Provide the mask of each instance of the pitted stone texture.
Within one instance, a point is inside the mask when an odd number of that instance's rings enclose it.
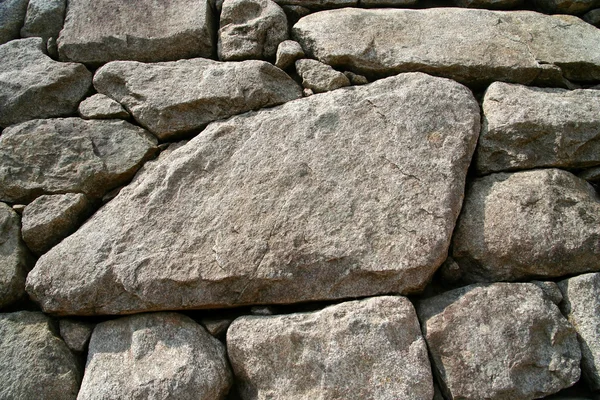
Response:
[[[21,37],[42,37],[45,43],[50,37],[57,39],[63,25],[66,7],[66,0],[29,0],[25,22],[21,32]]]
[[[295,62],[295,69],[302,79],[302,85],[306,88],[310,89],[315,93],[321,93],[341,88],[350,85],[349,79],[341,72],[335,70],[331,67],[318,61],[309,59],[302,59]]]
[[[137,315],[100,323],[95,328],[90,341],[85,373],[77,400],[98,399],[128,399],[135,400],[158,399],[207,400],[220,400],[224,398],[233,382],[225,353],[224,346],[190,318],[174,313],[157,313]]]
[[[417,70],[451,78],[468,84],[483,85],[497,80],[520,83],[542,82],[546,85],[564,85],[563,76],[574,81],[592,81],[600,79],[600,31],[576,17],[566,16],[550,16],[528,11],[509,12],[451,8],[436,8],[424,10],[408,10],[396,9],[366,10],[348,8],[314,13],[303,18],[292,28],[292,35],[302,46],[307,55],[332,66],[371,76],[383,76]]]
[[[115,60],[133,60],[147,62],[168,61],[196,57],[210,57],[213,53],[212,12],[209,0],[172,0],[166,1],[144,0],[131,1],[111,0],[69,0],[64,27],[58,39],[58,49],[61,61],[74,61],[98,65]]]
[[[468,89],[452,81],[414,72],[366,85],[347,88],[290,102],[280,107],[245,114],[211,125],[187,144],[158,161],[98,212],[84,226],[43,256],[28,277],[28,291],[49,311],[64,314],[112,314],[157,309],[212,308],[235,305],[289,303],[390,293],[410,293],[422,290],[445,257],[463,197],[465,176],[479,132],[479,107]]]
[[[434,393],[431,371],[426,347],[413,306],[406,298],[387,296],[348,302],[329,307],[317,312],[264,317],[242,317],[235,320],[228,330],[227,337],[228,354],[236,377],[240,382],[241,399],[282,399],[293,400],[316,399],[348,399],[431,400]]]
[[[89,119],[126,119],[129,117],[129,113],[116,101],[105,95],[101,94],[95,94],[81,102],[78,109],[79,114],[82,118]]]
[[[534,0],[534,3],[537,9],[543,12],[551,14],[574,14],[576,15],[585,13],[590,10],[600,7],[600,0]]]
[[[143,162],[153,155],[156,150],[156,139],[143,129],[121,120],[85,120],[78,118],[61,118],[57,119],[35,120],[26,122],[6,128],[0,138],[0,201],[29,203],[42,194],[55,194],[69,192],[81,192],[92,198],[101,197],[104,193],[129,181]]]
[[[88,216],[91,210],[91,204],[89,199],[83,193],[67,193],[69,194],[47,195],[40,196],[36,199],[25,208],[22,218],[22,235],[23,239],[29,248],[35,253],[39,255],[44,253],[63,239],[75,231],[84,221]]]
[[[32,265],[32,261],[26,247],[21,238],[20,219],[17,213],[11,209],[8,205],[0,202],[0,308],[7,306],[25,295],[25,281],[27,273]]]
[[[511,174],[499,173],[476,179],[467,192],[465,203],[453,237],[453,257],[461,266],[462,278],[468,282],[512,281],[543,277],[548,278],[600,270],[600,199],[591,185],[568,172],[555,169],[544,169]]]
[[[282,69],[286,69],[291,66],[294,65],[295,61],[305,56],[304,52],[301,46],[296,42],[291,40],[287,40],[280,43],[277,50],[276,56],[276,60],[275,64],[278,68]]]
[[[75,400],[78,392],[80,375],[76,359],[64,343],[54,332],[48,317],[38,312],[21,311],[13,313],[0,314],[0,371],[2,371],[2,383],[0,387],[0,399],[25,399],[54,400],[58,399]]]
[[[572,90],[528,87],[519,85],[496,82],[487,89],[483,102],[484,121],[480,139],[476,154],[477,171],[481,174],[494,172],[544,167],[583,168],[600,164],[600,90]]]
[[[416,307],[433,362],[433,366],[444,385],[447,398],[462,399],[531,399],[543,397],[570,386],[579,380],[581,354],[574,329],[561,314],[558,308],[536,285],[529,283],[498,283],[486,286],[472,285],[421,301]]]
[[[220,17],[220,26],[218,34],[218,52],[220,60],[229,61],[236,61],[252,59],[270,60],[275,58],[278,44],[288,39],[288,29],[287,18],[281,7],[271,0],[225,0]]]
[[[4,0],[0,2],[0,45],[12,40],[20,38],[20,30],[24,23],[28,4],[28,0]],[[4,58],[0,56],[0,60]]]
[[[285,73],[267,62],[261,61],[228,62],[223,63],[201,58],[167,63],[146,64],[134,62],[116,62],[110,63],[98,70],[94,78],[94,85],[98,91],[107,95],[125,106],[137,121],[162,140],[173,139],[180,135],[200,130],[210,122],[252,110],[279,104],[302,97],[299,86]]]
[[[600,8],[598,8],[588,12],[582,17],[584,21],[585,21],[597,27],[600,27]]]
[[[30,38],[19,40],[15,40],[0,46],[0,103],[0,126],[4,127],[21,122],[37,118],[47,118],[74,114],[80,101],[91,87],[92,75],[82,64],[56,62],[43,53],[44,45],[42,38]]]
[[[61,319],[59,322],[59,328],[60,334],[67,346],[72,350],[77,352],[81,352],[85,351],[94,328],[94,324],[68,319]]]

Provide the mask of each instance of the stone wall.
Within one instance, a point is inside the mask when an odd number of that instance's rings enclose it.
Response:
[[[396,399],[591,399],[600,397],[600,32],[600,0],[323,0],[0,0],[0,399]]]

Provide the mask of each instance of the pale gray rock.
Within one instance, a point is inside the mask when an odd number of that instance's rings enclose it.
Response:
[[[381,399],[431,400],[434,392],[430,366],[426,347],[413,306],[405,297],[386,296],[342,303],[314,312],[265,317],[240,317],[233,322],[227,333],[227,345],[229,357],[236,376],[240,383],[241,399],[283,399],[294,400],[317,399],[344,399],[348,400]]]
[[[369,83],[366,77],[354,73],[350,71],[345,71],[344,74],[348,79],[352,85],[363,85]]]
[[[468,84],[483,85],[497,80],[520,83],[542,82],[546,85],[565,85],[563,77],[575,81],[600,81],[600,31],[576,17],[566,16],[550,16],[528,11],[509,12],[452,8],[435,8],[423,10],[386,9],[372,10],[347,8],[313,13],[301,19],[292,29],[292,37],[301,44],[306,54],[334,67],[341,68],[369,76],[383,76],[417,70],[451,78]]]
[[[530,282],[539,287],[543,291],[545,296],[549,299],[555,304],[558,305],[562,302],[563,298],[562,292],[556,283],[551,281],[535,281],[535,280]]]
[[[582,17],[584,21],[588,22],[588,23],[597,27],[600,27],[600,8],[595,9],[588,12]]]
[[[24,23],[27,10],[28,2],[30,0],[0,0],[0,45],[12,40],[20,38],[20,30]]]
[[[125,110],[121,104],[107,96],[102,94],[95,94],[81,102],[78,109],[78,112],[81,117],[85,119],[125,119],[129,118],[129,113]]]
[[[17,213],[11,209],[8,205],[0,202],[0,309],[22,298],[25,294],[25,280],[28,272],[32,265],[32,261],[26,247],[21,238],[20,219]]]
[[[512,174],[500,173],[476,179],[468,191],[453,239],[453,257],[461,267],[464,279],[469,282],[511,281],[535,278],[549,278],[600,270],[600,200],[592,185],[568,172],[555,169],[547,169],[521,172]]]
[[[479,108],[470,91],[456,82],[419,73],[412,73],[293,101],[278,107],[245,114],[208,126],[198,137],[157,161],[77,231],[40,258],[28,279],[28,291],[47,311],[62,314],[114,314],[147,310],[209,308],[239,305],[290,303],[391,293],[413,293],[423,289],[445,257],[462,201],[466,174],[479,132]]]
[[[43,314],[38,312],[21,311],[12,313],[0,314],[0,371],[2,371],[2,383],[0,387],[0,399],[34,399],[39,400],[76,399],[79,387],[80,374],[76,359],[61,339],[55,334],[50,319]]]
[[[551,14],[583,14],[592,9],[600,7],[600,0],[534,0],[534,3],[537,9],[543,12]]]
[[[303,91],[303,96],[306,97],[312,96],[314,94],[313,90],[308,88],[304,88]]]
[[[59,332],[65,343],[69,349],[80,353],[86,350],[91,335],[94,328],[94,324],[68,319],[61,319],[59,322]]]
[[[223,345],[203,328],[188,317],[174,313],[157,313],[132,316],[97,324],[90,340],[85,373],[77,400],[98,399],[123,399],[140,400],[151,399],[222,400],[230,389],[232,379]]]
[[[156,139],[149,133],[143,129],[121,120],[85,120],[78,118],[60,118],[56,119],[33,120],[6,128],[0,138],[0,201],[29,203],[42,194],[56,194],[68,192],[81,192],[92,198],[102,197],[104,193],[130,180],[142,163],[156,152]]]
[[[482,130],[476,154],[476,164],[478,173],[483,174],[494,172],[549,167],[569,168],[573,169],[594,166],[600,164],[600,90],[573,90],[546,88],[539,88],[496,82],[487,89],[483,101],[483,121]]]
[[[298,74],[302,79],[302,85],[306,88],[310,89],[315,93],[321,93],[341,88],[350,85],[349,79],[341,72],[335,70],[331,67],[318,61],[309,59],[302,59],[295,62],[295,67]]]
[[[12,207],[12,209],[20,215],[23,213],[26,206],[27,205],[21,204],[14,204]]]
[[[288,39],[288,27],[286,14],[281,7],[271,0],[225,0],[220,17],[220,25],[218,33],[218,54],[220,60],[229,61],[236,61],[252,59],[270,60],[275,58],[279,43]]]
[[[66,0],[29,0],[25,22],[21,32],[21,37],[42,37],[45,43],[50,37],[57,39],[63,25],[66,7]]]
[[[44,44],[42,38],[30,38],[26,39],[15,40],[0,46],[0,113],[0,126],[4,127],[21,122],[37,118],[45,118],[70,115],[76,113],[78,104],[90,88],[92,81],[92,75],[83,64],[69,63],[61,63],[53,60],[44,53]]]
[[[279,44],[277,49],[275,65],[276,66],[281,69],[284,70],[295,64],[295,61],[305,56],[304,52],[300,44],[294,41],[290,40],[285,40]]]
[[[496,283],[487,286],[473,285],[458,289],[421,301],[417,306],[417,311],[437,375],[442,383],[447,398],[472,400],[485,399],[531,399],[543,397],[570,386],[579,380],[581,354],[575,331],[561,314],[558,308],[539,287],[531,283]]]
[[[22,218],[22,236],[29,249],[39,255],[44,253],[63,239],[75,231],[85,220],[89,215],[91,211],[92,205],[89,199],[83,193],[66,193],[68,194],[47,195],[43,195],[37,198],[25,208]]]
[[[460,7],[471,8],[478,8],[500,10],[505,10],[517,8],[522,6],[525,0],[453,0],[456,5]]]
[[[173,0],[165,1],[143,0],[131,1],[109,0],[69,0],[64,26],[58,39],[58,50],[61,61],[74,61],[97,65],[116,60],[132,60],[148,62],[166,61],[197,57],[211,57],[214,51],[213,46],[212,10],[208,0]]]
[[[264,61],[220,62],[200,58],[166,63],[145,64],[136,62],[114,62],[106,65],[97,71],[94,77],[94,85],[99,92],[107,95],[125,106],[138,122],[162,140],[173,139],[180,135],[200,130],[212,121],[225,118],[251,110],[275,105],[299,98],[301,94],[299,86],[284,72]]]

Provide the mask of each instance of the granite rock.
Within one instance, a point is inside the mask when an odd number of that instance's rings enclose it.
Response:
[[[68,348],[76,352],[81,353],[85,351],[94,328],[94,324],[70,319],[61,319],[59,322],[59,330],[60,334]]]
[[[66,4],[66,0],[29,0],[26,17],[23,28],[21,28],[21,37],[42,37],[45,43],[50,38],[57,38],[63,26],[65,16]]]
[[[314,93],[321,93],[341,88],[350,85],[349,79],[341,72],[335,70],[328,65],[315,60],[307,59],[302,59],[295,62],[295,67],[298,74],[302,79],[302,85],[306,88],[313,90]]]
[[[85,119],[125,119],[129,118],[129,113],[118,102],[103,94],[96,94],[81,102],[78,109],[78,112],[81,117]]]
[[[304,52],[301,47],[297,42],[290,40],[285,40],[278,45],[276,56],[275,66],[283,70],[284,70],[295,64],[293,63],[297,60],[304,57]]]
[[[4,0],[0,2],[0,45],[15,39],[19,39],[20,35],[20,30],[24,23],[27,10],[28,2],[30,0]]]

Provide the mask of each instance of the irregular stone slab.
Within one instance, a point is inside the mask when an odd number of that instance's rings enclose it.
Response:
[[[600,90],[574,90],[539,88],[496,82],[489,87],[485,94],[483,102],[484,121],[476,155],[477,170],[481,175],[493,172],[544,167],[583,168],[600,164]]]
[[[537,9],[543,12],[553,14],[582,14],[594,8],[600,7],[600,0],[534,0],[534,3]]]
[[[558,282],[564,297],[564,302],[560,304],[563,312],[577,331],[582,351],[582,361],[581,366],[583,374],[588,384],[593,391],[600,391],[600,273],[591,273],[578,276]]]
[[[413,306],[406,298],[388,296],[348,302],[328,307],[322,311],[265,317],[240,317],[233,322],[227,333],[227,346],[230,359],[236,377],[240,383],[241,399],[357,399],[432,399],[434,392],[430,366],[426,347]]]
[[[72,350],[78,352],[82,352],[86,350],[90,338],[95,325],[90,323],[67,319],[61,319],[59,322],[59,326],[60,334],[68,347]]]
[[[85,373],[78,398],[80,400],[104,398],[141,400],[170,398],[183,399],[219,400],[224,398],[233,382],[225,353],[225,347],[190,318],[174,313],[157,313],[153,314],[138,315],[100,323],[95,327],[89,346]]]
[[[79,371],[76,359],[64,343],[53,331],[49,318],[38,312],[21,311],[12,313],[0,314],[0,369],[2,373],[2,385],[0,385],[0,399],[34,399],[47,400],[66,399],[76,399],[79,387]]]
[[[0,126],[4,127],[31,119],[64,116],[76,113],[79,103],[91,86],[92,80],[92,74],[81,64],[56,62],[42,52],[45,47],[42,38],[28,38],[30,39],[15,40],[0,46],[0,113]]]
[[[487,286],[474,285],[454,290],[420,302],[417,306],[417,310],[430,353],[447,398],[464,399],[533,399],[557,392],[579,381],[581,354],[574,329],[561,314],[558,308],[536,285],[529,283],[497,283]]]
[[[224,0],[220,19],[220,27],[218,33],[218,52],[220,60],[231,61],[237,61],[251,59],[262,59],[266,60],[275,59],[278,44],[288,38],[288,27],[286,14],[273,0]]]
[[[453,239],[453,258],[461,265],[463,279],[470,282],[512,281],[543,277],[548,278],[600,270],[598,259],[600,255],[600,199],[591,185],[568,172],[555,169],[520,172],[512,174],[499,173],[476,179],[468,191]]]
[[[100,2],[95,0],[70,0],[63,29],[60,34],[58,41],[59,56],[62,61],[74,61],[98,65],[115,60],[132,60],[148,62],[166,61],[197,57],[210,57],[213,53],[212,11],[208,0],[171,0],[167,1],[141,0],[136,1],[104,0]]]
[[[119,103],[105,95],[101,94],[95,94],[81,102],[78,109],[78,112],[81,117],[85,119],[127,119],[130,115]]]
[[[156,139],[143,129],[121,120],[85,120],[78,118],[61,118],[57,119],[35,120],[26,122],[6,128],[0,138],[0,200],[11,202],[30,202],[40,195],[70,192],[81,192],[92,198],[100,197],[106,192],[130,180],[140,166],[156,152]]]
[[[280,69],[284,70],[292,66],[295,62],[297,60],[304,57],[305,55],[300,44],[294,41],[290,40],[285,40],[279,44],[276,55],[276,60],[275,65]]]
[[[289,102],[280,107],[237,116],[226,121],[211,124],[200,135],[157,162],[91,218],[84,226],[42,257],[28,277],[28,290],[47,311],[62,314],[114,314],[147,310],[209,308],[239,305],[289,303],[390,293],[410,293],[422,290],[446,255],[454,224],[462,203],[465,176],[478,135],[479,109],[469,90],[453,81],[415,73]]]
[[[200,130],[212,121],[255,109],[276,105],[301,97],[300,87],[286,74],[270,64],[263,61],[253,61],[222,63],[205,59],[193,59],[167,63],[146,64],[134,62],[113,62],[99,69],[94,77],[94,85],[98,91],[107,95],[125,106],[139,123],[163,140],[173,139],[182,134]]]
[[[0,45],[12,40],[20,38],[20,30],[24,22],[27,10],[28,0],[4,0],[0,2]]]
[[[85,220],[90,214],[92,205],[89,199],[83,193],[66,193],[68,194],[50,195],[44,195],[37,198],[25,208],[22,219],[22,235],[23,239],[29,248],[35,253],[39,255],[44,253],[63,239],[75,231]]]
[[[451,78],[468,84],[481,85],[498,80],[520,83],[542,82],[546,85],[564,85],[563,76],[573,81],[591,81],[600,79],[600,31],[575,17],[563,16],[549,16],[527,11],[507,12],[469,9],[441,8],[418,10],[387,9],[383,10],[365,10],[348,8],[314,13],[301,19],[292,29],[292,35],[302,46],[307,55],[332,66],[371,76],[383,76],[417,70]]]
[[[66,4],[66,0],[29,0],[25,22],[21,32],[21,37],[42,37],[46,42],[50,37],[57,38],[63,26],[65,16]]]
[[[309,59],[302,59],[295,62],[296,72],[302,77],[302,85],[306,88],[310,89],[315,93],[321,93],[333,90],[350,85],[349,79],[341,72],[335,70],[331,67],[318,61]]]
[[[598,27],[600,26],[600,8],[598,8],[588,12],[582,17],[584,21],[588,22],[588,23]]]

